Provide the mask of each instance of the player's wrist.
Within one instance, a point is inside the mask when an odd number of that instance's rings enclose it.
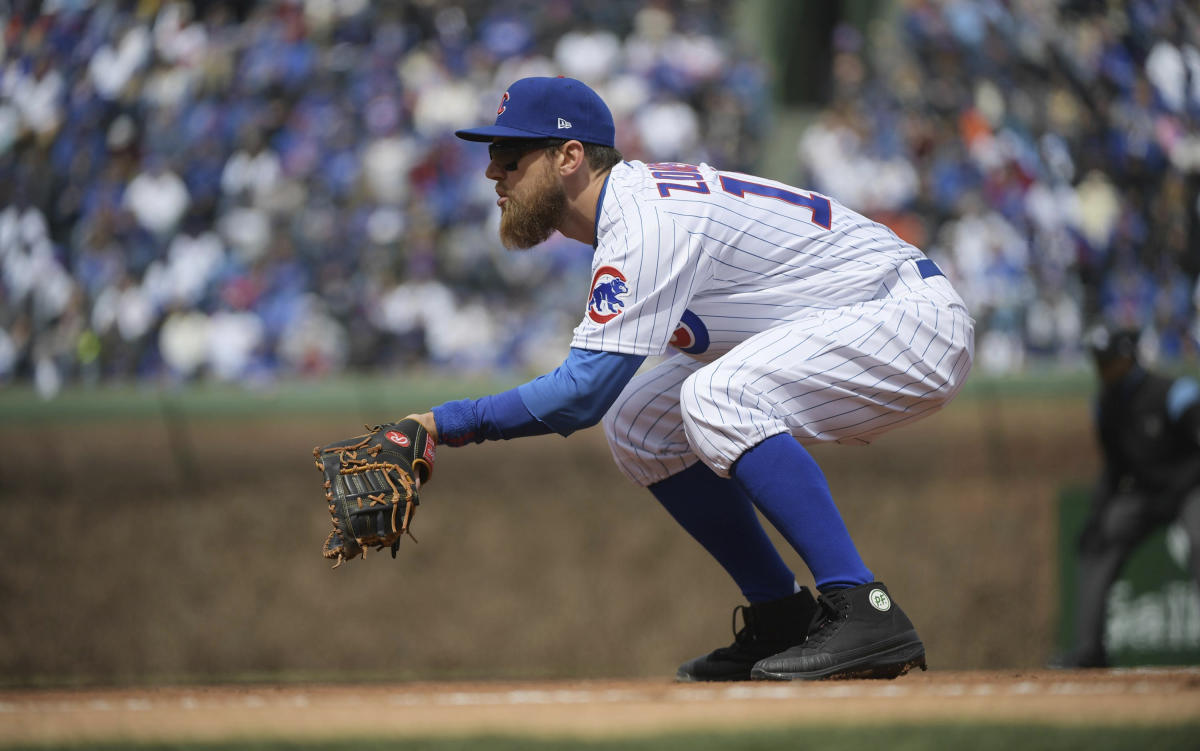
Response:
[[[436,432],[431,433],[438,443],[449,446],[460,446],[481,441],[478,416],[475,407],[475,400],[465,399],[448,402],[434,407],[427,414]]]
[[[424,413],[415,413],[407,415],[404,419],[412,419],[418,422],[426,431],[436,444],[439,442],[439,433],[436,419],[433,411],[429,411]]]

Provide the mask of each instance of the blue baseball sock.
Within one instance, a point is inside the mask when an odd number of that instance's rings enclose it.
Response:
[[[800,555],[812,573],[818,590],[823,592],[855,586],[873,581],[873,576],[860,557],[835,504],[823,472],[809,453],[789,434],[779,434],[768,438],[743,454],[733,466],[732,477],[754,504]]]
[[[695,538],[735,581],[749,602],[758,603],[781,598],[795,593],[795,577],[780,556],[761,525],[750,501],[731,480],[720,478],[701,461],[691,467],[649,487],[652,493],[679,524]]]

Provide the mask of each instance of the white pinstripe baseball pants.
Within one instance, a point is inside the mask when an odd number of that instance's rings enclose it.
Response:
[[[973,322],[961,299],[943,275],[923,279],[914,262],[905,262],[888,282],[890,296],[831,309],[815,309],[809,314],[754,335],[708,364],[679,353],[633,379],[605,416],[603,424],[616,464],[636,483],[647,486],[678,473],[700,459],[724,478],[741,454],[774,434],[789,433],[805,444],[824,442],[865,444],[878,435],[931,414],[946,404],[963,386],[973,358]]]

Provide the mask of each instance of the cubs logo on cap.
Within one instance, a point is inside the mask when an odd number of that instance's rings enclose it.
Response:
[[[564,138],[611,147],[615,145],[615,128],[611,112],[599,95],[585,84],[575,78],[559,77],[527,77],[514,82],[502,96],[494,125],[456,131],[455,135],[463,140],[486,142],[498,138],[532,139],[537,138]]]

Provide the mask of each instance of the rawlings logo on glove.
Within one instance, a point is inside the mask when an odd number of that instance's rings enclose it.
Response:
[[[325,496],[333,522],[333,529],[324,543],[323,556],[336,561],[334,569],[347,560],[362,556],[371,548],[379,549],[390,547],[394,558],[402,535],[411,535],[410,524],[419,504],[418,489],[431,478],[435,454],[434,440],[416,420],[406,419],[396,423],[368,428],[368,433],[313,449],[315,464],[324,477]]]

